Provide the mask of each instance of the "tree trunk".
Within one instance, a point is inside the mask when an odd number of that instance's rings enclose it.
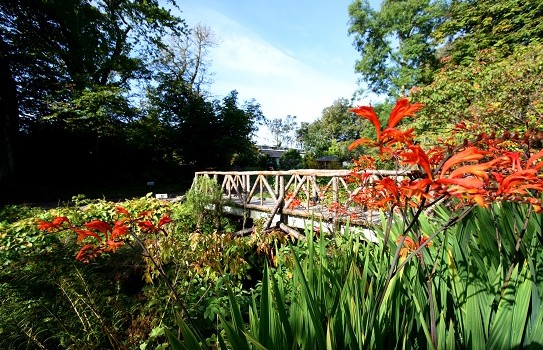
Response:
[[[4,84],[0,91],[0,192],[3,192],[13,184],[15,180],[15,171],[14,158],[15,141],[17,137],[19,125],[19,116],[16,86],[9,63],[7,45],[0,36],[0,81]]]

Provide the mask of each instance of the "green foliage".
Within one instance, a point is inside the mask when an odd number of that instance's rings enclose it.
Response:
[[[540,20],[543,13],[543,5],[536,1],[502,0],[485,0],[479,1],[466,0],[451,2],[446,21],[436,30],[435,37],[440,41],[449,43],[445,48],[444,56],[449,56],[456,63],[469,64],[478,54],[480,50],[493,49],[495,58],[502,58],[509,55],[520,46],[525,46],[535,42],[541,42],[543,35],[543,26]]]
[[[414,122],[415,126],[425,132],[425,137],[429,137],[432,133],[446,133],[455,124],[462,122],[477,126],[479,132],[518,132],[523,133],[528,130],[539,131],[543,109],[540,97],[543,92],[543,84],[540,78],[543,73],[543,45],[534,44],[524,47],[518,47],[513,54],[503,59],[496,55],[496,49],[481,51],[468,65],[450,65],[435,76],[434,82],[412,94],[412,99],[426,104]]]
[[[263,118],[259,105],[253,100],[240,103],[234,90],[221,100],[214,100],[203,90],[209,79],[207,49],[214,45],[212,31],[200,25],[189,31],[180,17],[157,0],[143,1],[128,0],[114,1],[7,0],[0,3],[0,75],[8,88],[1,90],[2,112],[0,116],[2,150],[0,160],[0,190],[9,190],[7,179],[16,180],[31,196],[40,197],[39,188],[56,197],[55,187],[73,188],[77,191],[87,190],[81,184],[100,188],[141,184],[150,179],[180,183],[177,174],[197,168],[250,166],[257,162],[252,137]],[[50,167],[53,153],[56,161],[70,163],[63,167]],[[49,170],[33,176],[36,168]],[[26,196],[14,189],[12,196]],[[169,1],[168,7],[176,7],[175,1]]]
[[[440,207],[432,216],[420,216],[412,231],[414,235],[430,235],[431,244],[401,253],[401,263],[387,283],[388,271],[399,239],[405,228],[400,220],[389,229],[384,217],[383,231],[379,233],[379,244],[366,244],[356,235],[335,237],[331,240],[321,236],[315,244],[309,231],[307,245],[288,249],[277,258],[278,265],[275,269],[265,268],[260,292],[254,296],[247,324],[234,295],[229,293],[231,321],[223,317],[221,321],[226,342],[234,349],[315,349],[404,348],[409,349],[432,348],[519,348],[540,346],[542,340],[540,331],[543,326],[542,251],[540,247],[542,220],[529,206],[515,203],[505,203],[487,208],[477,208],[458,215]],[[222,350],[230,347],[220,342]]]
[[[256,101],[246,101],[241,107],[235,90],[220,101],[210,101],[201,94],[191,89],[186,82],[173,76],[163,76],[158,87],[148,89],[148,96],[150,104],[149,116],[141,126],[143,130],[149,125],[151,135],[140,134],[142,146],[148,147],[148,135],[155,154],[161,154],[174,163],[190,169],[199,169],[211,167],[228,168],[234,166],[252,164],[256,162],[256,153],[254,145],[251,139],[263,117],[260,107]]]
[[[459,211],[442,207],[427,215],[418,216],[408,232],[411,238],[429,237],[425,246],[397,245],[413,216],[404,212],[404,218],[391,221],[384,216],[381,225],[373,228],[379,239],[377,243],[368,243],[353,229],[350,234],[314,237],[313,229],[306,230],[307,241],[290,246],[272,234],[259,232],[248,238],[236,238],[220,232],[191,231],[186,214],[190,209],[197,211],[218,197],[218,186],[211,178],[196,183],[201,195],[190,204],[172,204],[146,197],[120,203],[89,201],[81,208],[65,207],[46,211],[34,208],[6,207],[2,210],[2,234],[0,238],[0,258],[3,264],[0,274],[0,348],[36,347],[57,348],[163,348],[167,338],[174,346],[260,349],[379,348],[528,348],[543,344],[543,280],[542,219],[530,206],[517,203],[505,203]],[[97,218],[107,221],[116,220],[115,208],[120,204],[132,215],[151,209],[153,220],[168,212],[176,220],[168,226],[168,234],[144,238],[154,255],[190,311],[190,323],[171,306],[172,294],[140,250],[123,247],[114,254],[104,255],[85,266],[73,260],[78,244],[72,232],[44,233],[36,229],[37,219],[49,220],[60,215],[67,216],[77,225]],[[181,328],[182,340],[171,335],[176,323]],[[400,253],[399,266],[390,271],[396,252]],[[260,272],[265,261],[273,264]],[[201,336],[189,335],[197,328]],[[248,288],[257,286],[250,297]]]
[[[376,93],[384,93],[394,96],[402,95],[413,86],[428,83],[431,79],[433,71],[439,66],[436,54],[437,49],[432,40],[432,35],[435,29],[443,22],[447,7],[445,1],[415,0],[391,1],[384,1],[379,10],[374,10],[367,0],[354,0],[349,7],[350,24],[349,33],[354,36],[354,45],[361,55],[355,66],[356,71],[362,75],[362,80],[367,83],[370,90]]]
[[[349,101],[345,99],[338,99],[330,106],[323,109],[321,117],[309,124],[304,122],[298,132],[298,137],[303,144],[306,152],[311,154],[317,158],[326,155],[334,155],[343,160],[350,158],[345,154],[348,144],[359,137],[364,131],[362,127],[357,121],[357,117],[347,110],[351,107]]]
[[[280,157],[279,162],[280,169],[284,170],[297,169],[301,168],[302,162],[302,158],[298,150],[294,149],[291,149],[287,151]]]
[[[75,233],[70,231],[46,232],[37,230],[38,219],[49,221],[58,216],[67,216],[75,226],[97,219],[109,222],[119,219],[115,209],[119,204],[135,217],[141,212],[150,211],[153,222],[168,213],[175,218],[182,216],[186,220],[168,224],[168,234],[150,236],[143,232],[136,232],[163,268],[166,275],[174,284],[202,333],[207,337],[213,334],[218,315],[225,314],[228,299],[224,283],[229,283],[240,303],[244,305],[250,301],[241,284],[255,285],[260,268],[253,272],[255,266],[260,266],[265,256],[257,255],[255,247],[260,241],[247,238],[235,238],[222,232],[206,233],[190,231],[197,225],[181,214],[188,212],[184,204],[172,204],[149,197],[117,203],[100,200],[76,200],[81,207],[63,207],[47,210],[25,207],[6,207],[2,209],[0,244],[0,296],[0,348],[40,347],[51,348],[135,348],[140,347],[159,348],[167,341],[163,329],[175,325],[176,310],[172,306],[172,294],[158,274],[157,269],[139,248],[129,248],[137,243],[130,242],[112,254],[104,254],[87,265],[77,262],[74,258],[79,247]]]
[[[191,189],[185,194],[185,202],[183,206],[186,210],[186,214],[190,216],[192,221],[196,223],[196,228],[200,228],[205,225],[215,225],[217,229],[220,224],[222,206],[224,201],[223,197],[223,193],[220,187],[216,181],[208,177],[201,176],[196,178]]]

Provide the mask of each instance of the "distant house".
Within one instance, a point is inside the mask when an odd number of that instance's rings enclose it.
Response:
[[[336,156],[323,156],[321,157],[316,159],[317,164],[320,169],[337,169],[341,168],[341,164],[340,159]]]
[[[287,148],[281,148],[270,146],[260,145],[256,146],[258,147],[260,153],[268,156],[271,164],[268,165],[272,166],[275,170],[279,168],[279,161],[283,154],[291,149]],[[302,150],[298,150],[302,156],[303,158],[304,153]]]

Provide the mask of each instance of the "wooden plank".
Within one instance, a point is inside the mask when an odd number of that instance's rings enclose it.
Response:
[[[268,191],[268,192],[274,201],[277,201],[277,197],[268,182],[266,178],[263,175],[262,180],[265,186]]]
[[[340,177],[347,176],[353,172],[349,170],[336,170],[314,169],[295,169],[297,170],[279,171],[248,171],[244,172],[226,171],[214,171],[196,172],[195,175],[201,175],[205,174],[212,175],[216,174],[219,175],[231,175],[243,173],[249,175],[260,175],[271,176],[292,175],[296,174],[304,176],[307,175],[325,176],[329,177],[336,176]],[[379,170],[369,169],[364,171],[359,172],[359,174],[365,173],[374,174],[380,176],[409,176],[413,171],[405,169],[393,170]]]

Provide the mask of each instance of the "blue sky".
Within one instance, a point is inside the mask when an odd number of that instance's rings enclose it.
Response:
[[[182,12],[181,16],[190,25],[201,23],[211,28],[218,39],[218,46],[211,50],[210,57],[214,83],[210,87],[211,93],[220,99],[232,90],[237,90],[241,101],[253,98],[260,104],[266,118],[283,118],[289,115],[296,115],[299,122],[311,122],[320,117],[322,109],[332,104],[334,100],[344,97],[350,99],[357,88],[357,76],[354,72],[354,64],[359,55],[352,45],[352,37],[348,37],[348,7],[351,0],[229,0],[179,0],[178,4]],[[367,96],[356,104],[367,104],[378,99],[374,96]],[[259,142],[265,142],[267,137],[263,129],[259,134]]]

